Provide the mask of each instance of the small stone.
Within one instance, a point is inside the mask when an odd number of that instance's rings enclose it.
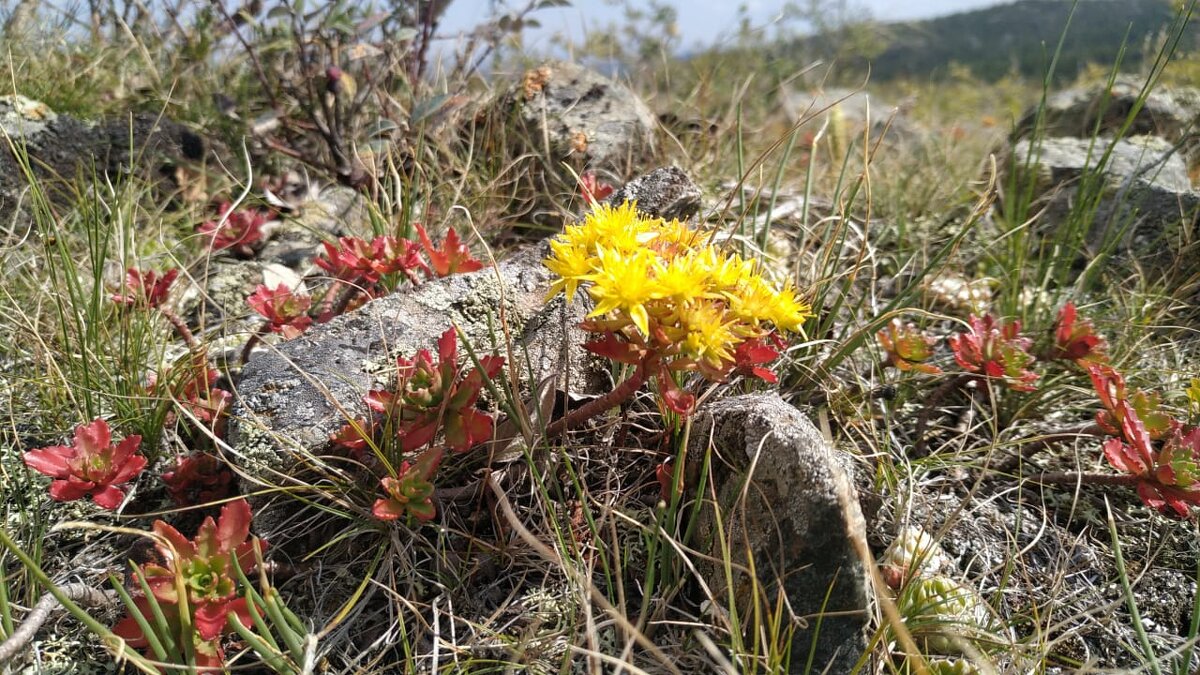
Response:
[[[636,201],[639,212],[648,217],[655,218],[686,220],[696,214],[700,208],[702,194],[698,185],[681,169],[675,166],[668,166],[657,169],[633,179],[612,193],[606,200],[608,204],[619,205],[629,201]]]

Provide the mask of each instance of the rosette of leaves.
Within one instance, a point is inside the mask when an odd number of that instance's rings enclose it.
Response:
[[[1076,307],[1073,302],[1067,302],[1060,310],[1054,332],[1054,342],[1047,356],[1050,360],[1068,360],[1084,366],[1089,362],[1103,362],[1107,360],[1105,353],[1106,344],[1102,337],[1095,334],[1094,326],[1090,321],[1078,318]]]
[[[911,323],[904,324],[898,319],[893,319],[885,328],[877,333],[877,339],[886,355],[885,363],[902,371],[913,371],[936,375],[942,372],[940,368],[927,362],[932,358],[937,339],[924,333]]]
[[[109,510],[116,509],[124,499],[125,493],[119,486],[129,482],[144,470],[148,460],[139,452],[141,435],[129,435],[114,446],[109,426],[105,420],[97,418],[93,422],[76,427],[73,446],[53,446],[27,451],[22,458],[27,466],[52,478],[49,493],[55,501],[72,501],[90,495],[98,506]]]
[[[239,591],[239,576],[252,569],[256,561],[255,546],[261,551],[266,544],[249,535],[251,512],[247,501],[240,499],[222,506],[219,518],[206,517],[194,539],[190,540],[164,521],[156,521],[151,529],[157,536],[155,546],[160,562],[136,566],[133,573],[143,592],[132,599],[129,615],[113,627],[113,632],[135,647],[151,649],[159,658],[165,658],[166,644],[176,647],[187,663],[208,668],[221,668],[226,663],[220,637],[235,630],[230,617],[236,616],[243,625],[251,625],[255,620],[247,601]]]
[[[972,587],[954,578],[952,574],[956,569],[954,562],[931,536],[919,527],[903,527],[880,560],[881,573],[886,583],[895,593],[894,599],[905,626],[926,655],[962,656],[966,643],[979,652],[986,652],[994,646],[1007,643],[1006,632],[997,624],[988,605]],[[945,659],[947,672],[974,672],[974,665],[962,659]]]
[[[487,356],[480,358],[480,368],[471,367],[461,375],[457,362],[457,332],[452,328],[444,332],[438,341],[438,360],[436,364],[428,350],[421,350],[411,359],[402,356],[397,358],[396,391],[372,390],[363,399],[373,411],[382,415],[399,436],[403,451],[413,451],[430,443],[441,430],[447,446],[457,452],[463,452],[491,437],[493,426],[492,417],[475,407],[485,376],[490,379],[497,376],[504,364],[503,357]]]
[[[1107,440],[1103,447],[1105,457],[1113,467],[1129,476],[1134,483],[1140,499],[1148,506],[1167,516],[1185,518],[1189,515],[1190,506],[1200,506],[1200,428],[1176,428],[1158,447],[1134,408],[1126,402],[1119,402],[1116,408],[1121,420],[1122,436]]]
[[[1036,358],[1028,351],[1033,341],[1022,334],[1020,321],[999,322],[990,313],[981,318],[973,314],[969,318],[967,331],[949,338],[948,343],[959,366],[965,370],[1002,383],[1015,391],[1029,392],[1035,390],[1034,384],[1039,378],[1038,374],[1029,369]]]

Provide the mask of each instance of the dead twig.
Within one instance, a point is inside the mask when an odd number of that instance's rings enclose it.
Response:
[[[21,652],[25,649],[54,610],[62,606],[52,593],[45,592],[20,625],[0,646],[0,667],[6,666]],[[86,608],[108,607],[116,603],[116,593],[112,591],[102,591],[81,583],[73,583],[59,586],[59,590],[72,601]]]

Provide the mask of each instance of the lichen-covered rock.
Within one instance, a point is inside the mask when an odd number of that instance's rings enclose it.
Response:
[[[490,353],[506,331],[517,340],[513,354],[523,361],[516,370],[536,383],[552,375],[561,386],[569,382],[572,393],[596,394],[609,385],[607,374],[598,370],[594,359],[578,348],[567,350],[567,345],[579,345],[585,339],[577,325],[584,315],[581,303],[567,305],[561,297],[546,302],[552,275],[542,264],[549,247],[544,244],[526,249],[492,269],[431,280],[409,292],[396,293],[368,303],[360,309],[313,328],[300,337],[256,353],[244,368],[229,434],[242,468],[253,478],[287,474],[298,458],[317,454],[328,445],[329,435],[339,429],[349,416],[366,413],[361,398],[368,390],[386,385],[383,375],[398,354],[410,356],[421,349],[436,349],[436,339],[453,324],[479,354]]]
[[[653,134],[656,124],[653,114],[635,93],[627,87],[577,64],[555,61],[531,69],[493,104],[501,115],[513,115],[531,140],[531,149],[550,154],[544,158],[553,163],[567,161],[576,166],[597,170],[622,171],[637,154],[653,146]]]
[[[631,180],[611,194],[606,201],[613,205],[619,205],[629,201],[635,201],[640,212],[651,217],[685,220],[696,214],[700,209],[702,197],[701,190],[683,170],[675,166],[659,168]]]
[[[154,180],[171,177],[174,167],[203,160],[209,151],[203,139],[180,124],[156,115],[140,113],[95,123],[56,113],[44,104],[19,96],[0,97],[0,127],[11,139],[17,154],[27,154],[33,174],[52,199],[68,200],[71,192],[58,189],[59,180],[73,181],[80,175],[91,176],[93,172],[115,178],[132,171]],[[23,205],[27,198],[28,182],[20,159],[10,150],[7,141],[0,141],[0,228],[20,230],[27,218]]]
[[[715,562],[699,563],[714,598],[723,603],[729,594],[723,557],[732,556],[733,592],[742,613],[753,600],[751,579],[739,570],[750,568],[749,553],[772,608],[780,591],[786,594],[788,607],[805,621],[792,640],[792,672],[803,672],[811,648],[816,672],[850,672],[867,645],[865,631],[869,618],[869,580],[858,551],[865,551],[865,525],[846,466],[849,460],[830,447],[818,431],[801,413],[773,393],[744,395],[717,401],[699,410],[692,434],[692,457],[712,450],[725,543],[718,541],[712,507],[704,509],[698,531],[705,540],[697,543]]]
[[[1191,187],[1186,164],[1170,143],[1158,137],[1140,136],[1114,142],[1099,185],[1100,199],[1088,238],[1089,247],[1095,251],[1120,232],[1125,242],[1144,263],[1165,264],[1169,255],[1180,253],[1173,246],[1178,242],[1187,240],[1196,233],[1197,212],[1200,208],[1200,193]],[[1023,175],[1019,184],[1033,184],[1035,195],[1046,201],[1040,227],[1044,232],[1064,222],[1080,195],[1080,182],[1099,166],[1109,141],[1074,138],[1048,138],[1031,147],[1031,141],[1023,140],[1015,143],[1011,156],[1011,169]]]
[[[1130,79],[1120,79],[1109,89],[1105,84],[1067,89],[1049,96],[1045,103],[1042,134],[1046,137],[1072,137],[1088,139],[1097,134],[1110,137],[1123,127],[1135,105],[1144,83]],[[1160,88],[1148,94],[1126,133],[1130,135],[1156,135],[1171,143],[1182,142],[1185,155],[1193,166],[1200,158],[1200,130],[1195,125],[1200,118],[1200,89],[1186,87]],[[1025,112],[1017,127],[1016,137],[1023,138],[1033,131],[1039,108],[1035,105]]]
[[[329,186],[309,199],[299,202],[292,213],[271,229],[269,240],[256,257],[262,261],[284,265],[302,274],[307,273],[312,262],[322,250],[321,242],[341,236],[353,234],[363,236],[370,232],[370,217],[367,202],[358,191],[342,186]]]

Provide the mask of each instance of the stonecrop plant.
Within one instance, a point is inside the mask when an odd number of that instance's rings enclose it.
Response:
[[[207,516],[193,540],[189,540],[173,527],[162,521],[154,522],[155,547],[161,563],[148,563],[135,567],[134,574],[149,592],[134,597],[128,615],[113,628],[114,632],[135,647],[162,649],[163,642],[180,646],[187,660],[202,668],[221,668],[226,664],[220,637],[234,631],[231,616],[245,626],[253,623],[252,611],[240,590],[237,567],[245,573],[255,566],[255,545],[261,553],[266,544],[250,535],[251,509],[243,498],[224,505],[217,520]],[[167,630],[153,626],[160,615]]]
[[[97,505],[109,510],[117,509],[126,495],[119,486],[129,482],[144,470],[148,460],[138,452],[142,437],[133,434],[114,445],[110,428],[105,420],[99,418],[88,424],[76,427],[73,446],[53,446],[27,451],[23,458],[27,466],[52,478],[49,493],[56,501],[73,501],[89,495]]]
[[[436,512],[432,499],[434,488],[433,479],[447,449],[461,454],[491,438],[494,424],[491,416],[475,407],[486,378],[493,379],[499,374],[505,362],[503,357],[489,355],[479,358],[479,365],[458,366],[458,333],[451,327],[439,337],[437,359],[427,350],[421,349],[411,358],[398,356],[394,388],[369,391],[363,399],[373,414],[370,418],[350,422],[330,436],[330,443],[347,451],[357,459],[366,460],[368,447],[382,448],[380,432],[394,435],[401,453],[413,453],[424,448],[421,454],[402,460],[396,472],[383,477],[380,482],[386,497],[377,500],[372,509],[373,516],[381,520],[394,520],[408,514],[420,521],[432,520]]]
[[[989,314],[981,318],[971,314],[969,321],[969,330],[952,337],[948,341],[957,363],[963,370],[1002,382],[1015,391],[1032,392],[1040,376],[1030,369],[1036,359],[1029,351],[1033,340],[1021,334],[1021,325],[1019,321],[1000,322]]]
[[[774,374],[762,366],[778,357],[781,335],[800,332],[811,311],[790,282],[778,289],[765,278],[758,263],[714,246],[708,233],[699,232],[678,221],[642,216],[632,201],[619,206],[597,204],[579,225],[571,225],[550,243],[552,253],[543,264],[557,276],[548,297],[564,291],[569,302],[582,287],[594,305],[581,327],[598,337],[584,346],[594,353],[636,367],[627,383],[628,395],[645,380],[653,379],[666,406],[677,414],[691,414],[696,398],[676,384],[675,373],[695,372],[712,381],[725,381],[732,373],[748,374],[772,381]]]

